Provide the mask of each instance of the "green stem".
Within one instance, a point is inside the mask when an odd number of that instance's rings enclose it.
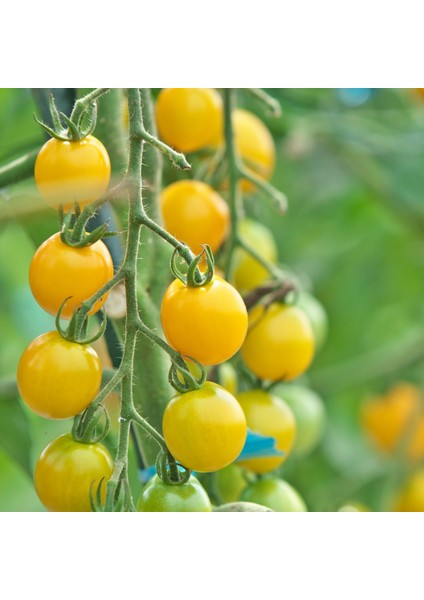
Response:
[[[70,118],[74,123],[78,123],[79,119],[83,113],[87,108],[91,104],[95,101],[101,96],[110,91],[110,88],[97,88],[87,94],[81,98],[77,99],[71,114]]]
[[[38,146],[36,149],[32,150],[8,163],[0,167],[0,188],[6,187],[22,180],[33,176],[35,161],[40,148]]]
[[[250,169],[245,166],[239,166],[239,171],[240,175],[252,183],[264,193],[270,197],[273,201],[280,213],[283,214],[287,211],[288,205],[287,197],[267,181],[257,175]]]
[[[237,245],[245,250],[249,254],[259,263],[274,277],[279,280],[283,280],[285,276],[283,271],[277,266],[267,261],[255,248],[246,243],[239,235],[236,240]]]
[[[280,104],[277,100],[260,88],[246,88],[245,92],[246,91],[263,104],[268,109],[272,116],[277,117],[281,116],[282,112]]]

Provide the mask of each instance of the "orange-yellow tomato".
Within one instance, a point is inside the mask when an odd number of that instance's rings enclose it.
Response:
[[[242,348],[242,356],[249,369],[259,378],[274,381],[280,380],[289,381],[299,376],[309,367],[314,355],[314,335],[311,325],[304,312],[296,307],[273,302],[266,310],[263,305],[256,305],[249,313],[249,330]]]
[[[65,210],[71,209],[75,202],[83,206],[100,198],[108,188],[111,170],[110,160],[106,149],[100,141],[93,136],[89,135],[80,141],[61,141],[53,138],[44,144],[37,156],[34,173],[36,185],[41,195],[45,201],[55,208],[62,204]]]
[[[62,419],[75,416],[84,410],[92,401],[100,388],[102,371],[100,360],[94,349],[89,346],[71,342],[62,338],[56,330],[41,335],[31,342],[22,355],[17,369],[17,383],[22,398],[29,408],[42,417],[54,419]]]
[[[35,299],[41,307],[52,315],[56,315],[61,305],[66,298],[70,298],[64,307],[61,316],[67,319],[71,318],[75,308],[79,307],[83,301],[88,299],[113,277],[113,263],[109,252],[104,243],[100,240],[91,245],[80,248],[72,247],[62,242],[58,232],[46,240],[37,250],[31,262],[29,274],[30,288]],[[94,305],[90,315],[96,312],[102,307],[108,296],[108,292]]]
[[[418,460],[424,458],[424,408],[420,390],[414,386],[407,383],[399,383],[385,395],[373,398],[364,402],[361,408],[361,418],[362,426],[376,446],[382,451],[388,453],[394,452],[401,444],[405,442],[405,456],[412,460]]]
[[[264,391],[258,390],[253,390],[238,394],[237,398],[245,414],[248,428],[254,432],[267,436],[275,437],[276,441],[276,448],[285,454],[281,456],[249,459],[241,461],[238,464],[247,468],[256,473],[265,473],[273,470],[282,464],[287,458],[293,446],[296,435],[296,422],[292,411],[284,401]]]
[[[218,276],[215,276],[209,284],[199,287],[189,287],[177,279],[172,282],[166,291],[161,306],[161,320],[164,333],[171,346],[185,356],[194,358],[204,365],[213,365],[221,363],[230,358],[239,350],[246,336],[248,319],[244,303],[240,295],[234,287]]]
[[[237,289],[242,293],[248,292],[264,283],[270,276],[269,271],[247,252],[241,248],[237,248],[234,254],[234,259],[231,280]],[[244,219],[239,222],[238,227],[239,235],[244,242],[255,250],[263,259],[272,264],[276,264],[278,256],[277,249],[273,236],[269,229],[260,223],[248,219]]]
[[[55,512],[91,512],[90,493],[95,499],[98,486],[101,484],[101,498],[104,503],[106,492],[106,485],[113,472],[113,461],[107,449],[101,443],[89,444],[75,441],[70,434],[64,434],[52,441],[43,451],[36,464],[34,476],[35,489],[40,500],[47,510]]]
[[[208,244],[214,252],[218,250],[226,238],[229,229],[230,217],[228,205],[218,193],[210,186],[199,181],[187,180],[181,180],[170,185],[163,190],[160,197],[160,205],[165,228],[175,237],[188,245],[195,254],[201,253],[201,244]]]
[[[395,503],[395,510],[398,512],[424,512],[424,470],[422,469],[414,473],[407,481],[399,493]]]
[[[166,407],[163,419],[163,434],[169,450],[178,461],[187,468],[200,472],[212,472],[223,468],[233,462],[239,455],[244,445],[247,433],[246,420],[242,409],[236,399],[224,388],[212,382],[206,382],[200,389],[175,396]]]
[[[222,126],[222,98],[216,90],[208,88],[167,88],[160,91],[156,104],[156,117],[160,137],[168,144],[181,152],[193,152],[212,144],[217,138]]]

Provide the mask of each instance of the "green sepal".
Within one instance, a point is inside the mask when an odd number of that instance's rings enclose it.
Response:
[[[157,457],[155,466],[157,474],[164,483],[168,485],[181,485],[189,481],[191,474],[191,470],[176,461],[168,451],[161,450]],[[173,466],[176,471],[178,479],[173,478],[172,471],[173,471]],[[171,465],[172,460],[172,466]]]

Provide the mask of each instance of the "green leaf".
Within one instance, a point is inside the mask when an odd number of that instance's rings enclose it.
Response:
[[[30,456],[31,448],[31,441],[30,424],[27,416],[19,401],[18,397],[14,394],[4,395],[0,397],[0,446],[14,461],[18,463],[27,474],[32,478],[32,472]]]

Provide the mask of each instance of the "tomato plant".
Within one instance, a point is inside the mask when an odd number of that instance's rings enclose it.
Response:
[[[214,473],[213,474],[212,487],[214,493],[222,504],[234,502],[240,499],[241,494],[248,484],[246,477],[244,476],[243,469],[235,464],[232,464]]]
[[[265,473],[275,469],[286,460],[293,446],[296,435],[296,422],[292,411],[286,403],[274,395],[261,390],[252,390],[238,394],[237,398],[245,414],[248,428],[255,432],[267,436],[275,437],[277,449],[283,452],[282,456],[255,458],[240,461],[240,465],[245,467],[256,473]]]
[[[222,117],[222,99],[216,90],[208,88],[169,88],[161,90],[156,103],[156,116],[159,133],[163,140],[174,148],[184,152],[193,152],[212,144],[217,138],[221,129]]]
[[[166,187],[162,192],[160,198],[161,211],[165,227],[173,235],[190,246],[194,253],[198,253],[202,250],[201,245],[208,244],[213,252],[219,249],[228,233],[229,225],[229,212],[228,205],[218,193],[210,186],[200,181],[186,180],[181,180]]]
[[[211,512],[212,508],[210,500],[206,492],[198,480],[192,475],[187,482],[176,485],[170,485],[165,483],[156,475],[145,486],[142,491],[138,501],[137,508],[138,512]]]
[[[241,494],[241,501],[253,502],[267,507],[277,512],[307,512],[306,504],[296,490],[286,482],[280,479],[274,478],[265,478],[256,481],[248,486]]]
[[[57,331],[52,331],[41,335],[31,342],[22,355],[17,369],[17,381],[20,393],[24,401],[35,413],[46,418],[57,419],[69,418],[83,411],[95,397],[100,388],[102,370],[99,357],[93,348],[63,339]]]
[[[178,279],[174,280],[165,292],[161,306],[161,319],[164,333],[171,346],[185,356],[193,358],[205,365],[216,365],[229,359],[239,350],[245,338],[247,329],[247,312],[241,296],[233,287],[219,276],[215,276],[211,282],[201,287],[192,287],[186,285]]]
[[[91,245],[78,248],[70,246],[62,242],[58,232],[46,240],[37,250],[31,262],[29,274],[29,282],[33,296],[41,307],[52,315],[56,315],[63,302],[68,299],[62,310],[61,317],[70,319],[75,309],[80,306],[82,302],[88,299],[113,277],[113,265],[111,256],[104,242],[100,240]],[[91,307],[90,314],[94,314],[101,308],[108,297],[108,292]]]
[[[255,306],[249,313],[249,331],[242,348],[242,355],[246,364],[252,372],[260,378],[274,381],[281,380],[289,381],[299,376],[310,366],[314,353],[314,340],[313,331],[309,321],[303,311],[296,307],[279,303],[273,303],[266,308],[262,305]]]
[[[272,388],[272,393],[282,399],[291,409],[295,417],[297,430],[293,453],[299,456],[303,456],[312,452],[322,439],[324,432],[326,420],[325,408],[322,400],[315,392],[303,386],[292,384],[278,384]]]
[[[109,184],[111,169],[109,156],[106,149],[100,141],[91,134],[83,139],[74,141],[64,141],[53,138],[46,142],[39,152],[35,163],[34,176],[37,187],[42,197],[51,205],[57,209],[62,204],[65,210],[71,209],[75,202],[83,206],[99,199],[106,191]]]
[[[113,461],[107,449],[101,444],[95,444],[81,443],[74,440],[70,434],[64,434],[54,440],[44,449],[35,466],[34,480],[37,493],[40,500],[47,510],[55,512],[90,512],[90,493],[95,497],[98,485],[102,485],[101,496],[104,502],[107,481],[111,477],[113,469]]]
[[[182,465],[197,472],[210,472],[219,470],[233,462],[241,452],[246,438],[246,420],[242,409],[237,401],[227,390],[212,382],[207,382],[199,389],[174,396],[166,407],[163,419],[163,434],[169,450]]]

